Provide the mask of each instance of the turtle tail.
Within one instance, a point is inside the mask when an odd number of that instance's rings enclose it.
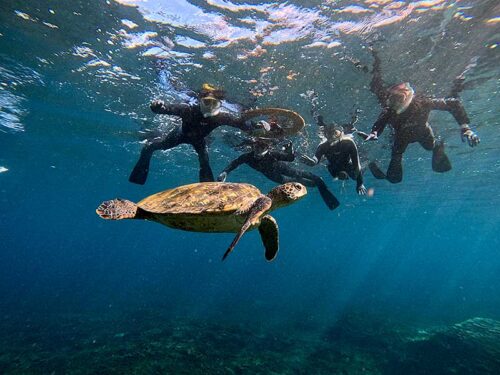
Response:
[[[102,218],[107,220],[111,220],[132,219],[137,218],[138,206],[134,203],[130,201],[118,198],[113,200],[105,201],[98,206],[96,213]]]

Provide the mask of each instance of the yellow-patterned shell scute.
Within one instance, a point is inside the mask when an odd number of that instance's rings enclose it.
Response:
[[[138,206],[144,210],[157,214],[184,214],[188,215],[219,214],[227,214],[249,206],[262,194],[254,185],[239,183],[203,182],[183,186],[157,193],[146,198],[139,202]]]

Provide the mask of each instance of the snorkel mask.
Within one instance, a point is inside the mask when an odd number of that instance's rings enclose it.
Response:
[[[220,111],[221,105],[221,101],[224,96],[223,90],[218,89],[212,85],[206,83],[202,85],[202,89],[199,95],[199,99],[200,109],[204,117],[210,117],[218,115]]]
[[[331,145],[335,144],[341,140],[344,133],[342,127],[334,125],[328,125],[324,127],[323,132],[324,135],[327,140]]]
[[[388,90],[389,94],[387,100],[387,105],[392,109],[398,114],[400,114],[406,110],[411,103],[413,99],[414,95],[414,91],[408,82],[406,82],[391,86]]]

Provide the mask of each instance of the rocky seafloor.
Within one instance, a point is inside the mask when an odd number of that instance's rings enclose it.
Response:
[[[304,330],[272,330],[234,324],[191,319],[172,319],[157,312],[138,311],[105,317],[92,314],[26,317],[3,315],[0,320],[0,374],[266,374],[500,374],[500,322],[492,319],[474,318],[454,325],[422,328],[395,323],[390,320],[351,313],[343,315],[330,325],[312,334],[306,334]]]

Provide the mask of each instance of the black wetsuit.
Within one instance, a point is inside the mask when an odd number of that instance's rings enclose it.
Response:
[[[226,125],[245,130],[246,128],[245,122],[241,118],[229,113],[220,113],[216,116],[204,117],[198,105],[178,104],[167,104],[161,103],[156,105],[152,104],[151,108],[155,113],[172,115],[181,117],[182,121],[182,125],[176,127],[166,135],[163,139],[154,141],[148,144],[142,149],[140,157],[131,174],[129,180],[135,183],[144,184],[147,178],[151,158],[154,151],[159,150],[167,150],[175,147],[181,144],[188,144],[192,145],[198,155],[200,167],[199,176],[200,181],[214,181],[213,173],[209,163],[208,149],[206,144],[205,139],[213,130],[222,125]]]
[[[334,209],[340,205],[335,196],[330,192],[322,178],[309,172],[294,168],[287,163],[294,161],[295,157],[293,151],[289,152],[285,151],[269,151],[261,156],[253,152],[243,154],[231,162],[223,171],[228,174],[242,164],[247,164],[252,168],[260,172],[269,179],[280,184],[288,182],[299,182],[307,186],[317,187],[325,203],[330,209]]]
[[[350,178],[357,181],[356,187],[357,191],[363,184],[363,180],[357,147],[353,140],[349,137],[345,137],[333,144],[327,141],[324,142],[319,145],[315,153],[315,162],[319,163],[324,155],[328,161],[327,169],[333,177],[344,180]]]
[[[381,172],[376,171],[377,167],[371,164],[370,168],[377,178],[385,178],[393,183],[401,182],[403,176],[402,163],[402,156],[409,144],[417,142],[425,149],[433,151],[433,157],[432,168],[438,172],[445,172],[451,169],[451,165],[445,153],[443,144],[437,144],[432,129],[428,123],[431,110],[447,111],[452,114],[459,125],[469,124],[469,119],[461,102],[457,97],[452,97],[437,99],[416,95],[406,110],[399,114],[386,106],[388,94],[381,77],[380,60],[374,51],[373,76],[370,87],[371,91],[376,95],[383,109],[373,126],[371,131],[380,135],[388,123],[395,130],[391,159],[386,176]]]
[[[351,178],[357,181],[356,188],[359,194],[359,190],[363,185],[363,176],[362,176],[358,150],[354,141],[349,137],[343,136],[341,140],[332,144],[326,140],[318,146],[315,155],[315,160],[308,157],[306,164],[311,166],[319,163],[324,155],[328,161],[327,169],[333,177],[343,180]],[[316,122],[319,127],[324,129],[330,126],[338,126],[334,124],[327,125],[324,120],[323,116],[319,114],[317,102],[313,97],[311,113]],[[359,110],[355,110],[353,114],[350,122],[342,125],[342,128],[345,134],[351,134],[358,131],[355,126],[359,119]]]

